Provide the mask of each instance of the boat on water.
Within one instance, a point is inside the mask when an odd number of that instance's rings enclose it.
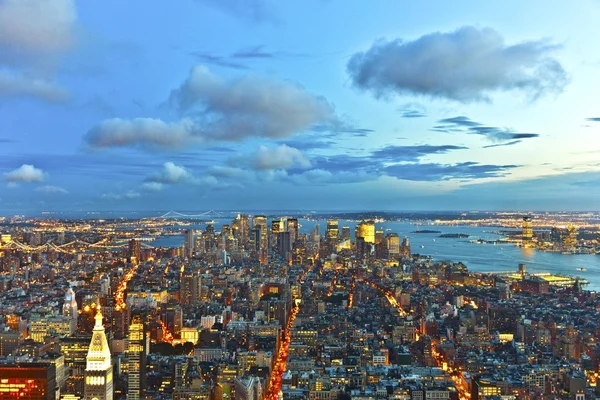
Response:
[[[420,248],[424,248],[426,246],[422,245],[421,244]]]
[[[586,272],[587,270],[587,269],[582,267],[578,267],[577,269],[576,267],[576,270],[582,272]]]

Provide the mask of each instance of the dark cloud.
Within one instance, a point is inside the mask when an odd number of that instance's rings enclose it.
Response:
[[[426,117],[427,115],[420,111],[416,110],[404,110],[401,115],[403,119],[404,118],[419,118]]]
[[[296,148],[302,151],[306,151],[310,150],[330,148],[338,143],[332,140],[327,140],[319,138],[315,138],[313,135],[308,137],[285,141],[279,143],[286,145],[290,147]]]
[[[600,117],[590,117],[592,118],[588,118],[585,120],[592,122],[600,122]]]
[[[508,47],[499,33],[489,28],[479,29],[467,26],[450,33],[435,32],[407,42],[398,39],[391,41],[379,40],[367,51],[354,54],[347,64],[347,70],[355,87],[369,91],[379,98],[395,94],[404,95],[424,95],[429,97],[450,99],[462,102],[487,101],[491,92],[520,90],[535,98],[549,93],[562,91],[568,80],[567,75],[558,61],[548,55],[559,47],[545,40],[522,42]]]
[[[495,144],[483,146],[482,148],[491,148],[498,147],[511,146],[516,144],[521,143],[521,140],[514,140],[509,142],[503,143]]]
[[[390,166],[384,168],[384,172],[388,175],[399,179],[415,181],[444,181],[454,179],[476,179],[505,176],[513,169],[519,167],[518,165],[492,165],[480,164],[473,162],[463,162],[463,163],[447,165],[434,163],[406,164],[398,164]]]
[[[494,142],[515,141],[526,139],[539,137],[539,134],[533,133],[518,133],[511,129],[491,126],[487,126],[481,123],[472,120],[464,116],[458,116],[456,117],[442,119],[437,122],[442,125],[437,125],[432,128],[433,131],[448,133],[460,133],[473,134],[483,136],[489,140]]]

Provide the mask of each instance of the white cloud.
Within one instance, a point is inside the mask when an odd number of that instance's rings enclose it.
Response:
[[[302,87],[285,81],[253,75],[247,75],[233,81],[225,81],[214,75],[204,65],[193,68],[187,79],[175,90],[171,93],[169,102],[179,110],[186,117],[177,122],[166,122],[158,119],[140,118],[131,120],[115,119],[106,120],[95,126],[85,135],[84,140],[90,147],[154,147],[173,148],[200,142],[229,141],[240,141],[250,137],[286,138],[317,125],[331,125],[335,120],[333,108],[324,98],[310,94]]]
[[[310,161],[297,149],[286,145],[281,145],[272,149],[262,145],[255,154],[251,158],[250,162],[252,167],[258,170],[284,169],[294,167],[309,168],[311,165]]]
[[[136,199],[142,196],[141,195],[141,194],[135,191],[131,190],[128,191],[124,193],[107,193],[102,195],[101,197],[108,200],[118,201],[119,200],[129,200]]]
[[[95,148],[114,147],[123,147],[134,146],[154,148],[162,147],[167,148],[174,148],[183,146],[193,140],[198,139],[195,135],[195,128],[192,120],[184,119],[175,123],[168,123],[159,119],[149,118],[137,118],[132,120],[128,120],[117,118],[104,121],[93,128],[85,135],[84,140],[88,145]]]
[[[7,96],[20,96],[35,97],[50,101],[63,101],[69,97],[66,91],[53,82],[39,78],[26,76],[17,72],[10,72],[7,70],[0,70],[0,97]]]
[[[466,102],[488,100],[491,93],[497,91],[523,91],[534,98],[549,93],[562,91],[569,78],[558,61],[549,55],[559,47],[545,40],[523,42],[513,45],[506,45],[502,36],[491,28],[478,29],[467,25],[453,32],[442,33],[438,32],[425,35],[415,40],[405,42],[400,39],[390,41],[380,40],[365,52],[359,52],[352,56],[347,65],[347,70],[355,86],[372,92],[376,97],[386,97],[393,94],[408,95],[422,95]]]
[[[148,191],[158,191],[162,190],[164,186],[162,183],[156,182],[144,182],[142,185],[142,189]]]
[[[49,185],[45,185],[47,186],[41,186],[36,188],[35,190],[42,193],[49,194],[68,194],[67,190],[61,187]]]
[[[160,171],[149,178],[149,182],[153,183],[166,184],[173,184],[187,182],[194,182],[195,180],[192,174],[189,170],[182,166],[177,165],[172,162],[167,162],[163,164],[163,167]]]
[[[15,183],[18,182],[42,182],[45,178],[45,174],[42,170],[37,168],[32,165],[28,164],[23,164],[22,166],[12,171],[8,172],[4,174],[4,180]]]

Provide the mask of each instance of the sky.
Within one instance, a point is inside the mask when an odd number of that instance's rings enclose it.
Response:
[[[0,0],[0,215],[57,211],[287,210],[600,210],[600,55],[600,1],[433,1],[407,2],[379,0],[185,0],[171,1],[147,0]]]

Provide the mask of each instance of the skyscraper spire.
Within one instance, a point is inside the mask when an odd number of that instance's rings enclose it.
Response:
[[[100,307],[98,307],[93,332],[86,359],[85,384],[85,399],[112,400],[113,396],[112,361],[109,347],[102,322],[103,318]]]

